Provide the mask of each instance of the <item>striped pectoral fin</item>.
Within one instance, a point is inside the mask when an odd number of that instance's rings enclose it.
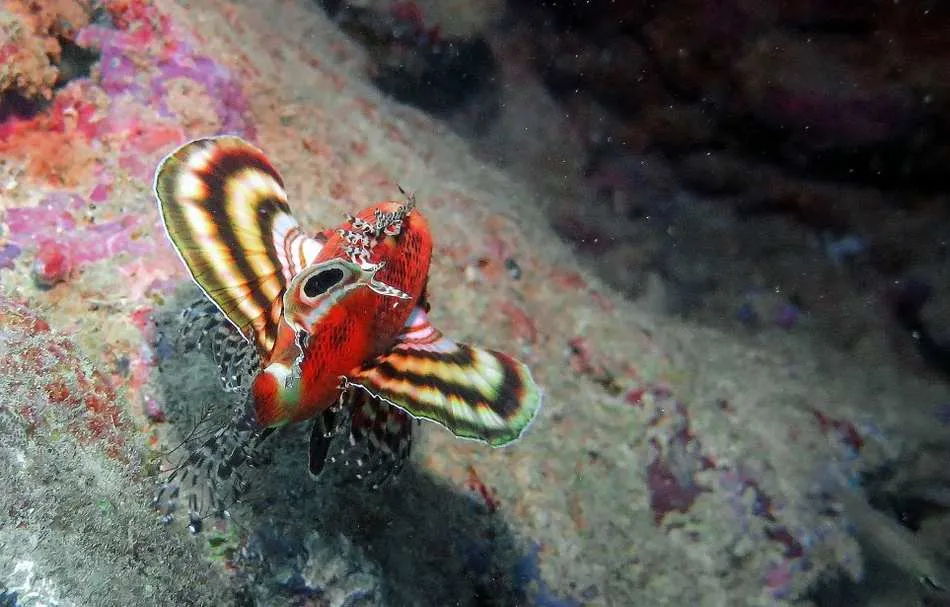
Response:
[[[281,297],[290,279],[314,260],[322,247],[323,238],[306,236],[290,213],[281,177],[260,150],[237,137],[224,136],[193,141],[180,147],[161,162],[156,173],[155,192],[168,235],[196,282],[243,335],[255,343],[262,354],[267,354],[273,346],[281,316]]]
[[[329,463],[345,473],[337,480],[344,483],[356,481],[363,482],[375,489],[398,475],[410,454],[414,421],[407,413],[362,390],[352,389],[343,393],[338,405],[326,410],[315,418],[310,441],[310,473],[318,478]]]
[[[516,440],[534,418],[541,404],[542,393],[525,365],[506,354],[458,343],[442,335],[425,321],[425,326],[408,326],[401,340],[386,354],[377,358],[350,378],[350,382],[406,411],[414,417],[427,419],[443,425],[457,436],[482,441],[494,446],[501,446]],[[418,308],[409,322],[425,316]]]

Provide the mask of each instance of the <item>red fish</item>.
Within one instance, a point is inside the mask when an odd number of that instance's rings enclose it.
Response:
[[[397,443],[414,417],[437,422],[458,436],[500,446],[516,440],[532,420],[541,404],[541,391],[524,364],[503,353],[457,343],[429,324],[426,287],[433,245],[431,229],[410,195],[404,202],[383,201],[349,217],[340,227],[309,236],[291,215],[281,177],[260,150],[237,137],[225,136],[189,142],[165,158],[157,169],[155,191],[168,236],[200,289],[255,350],[257,365],[247,393],[254,424],[240,423],[247,433],[253,425],[263,430],[316,418],[311,443],[311,472],[319,473],[342,412],[352,425],[351,433],[368,436],[376,446]]]

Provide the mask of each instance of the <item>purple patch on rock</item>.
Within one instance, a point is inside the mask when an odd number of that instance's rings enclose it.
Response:
[[[186,42],[179,41],[165,49],[165,56],[145,69],[131,60],[130,56],[141,55],[141,41],[131,33],[93,25],[83,29],[78,37],[79,45],[98,48],[101,52],[99,85],[111,96],[126,94],[157,109],[161,116],[174,116],[167,103],[168,93],[167,82],[176,79],[188,79],[201,86],[217,106],[217,114],[221,124],[220,132],[254,138],[254,130],[246,118],[248,106],[239,81],[229,69],[210,58],[199,54]]]
[[[111,189],[110,185],[103,183],[98,183],[89,194],[89,200],[92,202],[99,203],[104,202],[108,199]]]
[[[158,64],[160,75],[151,82],[153,97],[159,100],[160,113],[167,116],[172,115],[165,103],[168,95],[167,86],[168,81],[176,79],[187,79],[202,85],[208,95],[218,103],[218,116],[221,122],[221,133],[246,134],[248,126],[244,117],[247,110],[247,105],[243,97],[239,83],[226,68],[206,57],[194,55],[186,45],[182,45],[183,51],[175,54],[169,59]]]
[[[775,325],[786,330],[792,328],[797,323],[800,313],[799,309],[793,304],[787,303],[776,306],[774,313],[774,321]]]
[[[36,247],[48,242],[55,242],[57,246],[68,252],[75,263],[80,264],[109,258],[121,252],[127,252],[136,255],[149,255],[154,249],[154,244],[147,240],[139,239],[136,234],[140,224],[139,218],[132,215],[123,215],[111,221],[95,224],[81,225],[74,213],[86,205],[85,201],[76,194],[58,192],[46,197],[37,207],[13,208],[6,210],[4,219],[10,231],[8,239],[13,245],[23,248]]]
[[[14,261],[20,254],[23,250],[18,246],[12,243],[8,243],[0,246],[0,269],[8,269],[13,267]]]
[[[758,324],[759,320],[758,315],[753,305],[749,301],[742,304],[737,312],[737,318],[739,322],[746,326],[754,326]]]
[[[670,512],[677,511],[683,513],[687,512],[698,497],[705,489],[696,484],[692,478],[680,478],[674,472],[669,463],[657,456],[647,467],[647,483],[649,490],[651,508],[654,514],[655,523],[659,525]]]
[[[84,202],[80,196],[62,192],[58,192],[47,196],[38,206],[27,208],[11,208],[6,211],[4,218],[11,235],[11,240],[21,245],[30,244],[33,238],[38,235],[52,236],[58,234],[75,230],[77,223],[72,211],[82,208]],[[28,236],[27,240],[23,240],[23,236]]]
[[[950,425],[950,402],[946,402],[948,403],[943,403],[937,406],[935,411],[935,415],[938,421],[944,424]]]

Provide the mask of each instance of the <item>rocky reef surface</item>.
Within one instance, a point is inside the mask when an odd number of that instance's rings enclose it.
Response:
[[[104,2],[62,34],[91,57],[89,73],[60,81],[44,74],[55,61],[11,85],[24,98],[51,96],[49,102],[14,103],[0,125],[0,461],[0,603],[81,605],[178,604],[465,605],[808,604],[822,582],[866,579],[867,560],[853,528],[872,517],[831,508],[823,497],[829,475],[856,482],[859,474],[901,464],[914,450],[947,442],[939,405],[947,401],[947,387],[880,359],[873,365],[780,329],[736,336],[643,310],[581,264],[552,227],[552,200],[538,202],[538,191],[481,160],[448,126],[382,95],[373,85],[375,57],[341,32],[315,2],[295,0],[264,3],[118,0]],[[306,475],[305,432],[285,434],[267,466],[251,474],[252,493],[223,521],[211,521],[194,537],[180,520],[165,524],[149,505],[159,454],[172,449],[202,409],[223,399],[211,361],[173,344],[177,314],[195,293],[164,234],[151,191],[152,171],[165,152],[190,138],[224,132],[242,135],[266,150],[284,177],[294,212],[305,226],[322,227],[371,202],[397,196],[397,183],[413,189],[434,230],[436,246],[429,286],[434,321],[451,335],[515,353],[528,362],[545,391],[545,406],[527,434],[512,447],[496,450],[456,439],[436,426],[425,426],[412,462],[395,486],[375,493],[314,483]],[[886,535],[912,556],[940,550],[941,523],[925,532]],[[913,575],[893,566],[896,581],[877,593],[919,593]],[[27,30],[12,4],[0,12],[6,37]],[[41,44],[51,29],[33,28],[29,44]],[[939,556],[921,560],[940,572]]]

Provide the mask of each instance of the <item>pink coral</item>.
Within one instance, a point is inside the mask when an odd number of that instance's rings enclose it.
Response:
[[[112,97],[126,95],[157,109],[159,115],[165,118],[181,119],[176,112],[175,95],[180,93],[173,84],[184,79],[193,83],[206,94],[206,100],[215,111],[214,130],[253,138],[253,131],[246,119],[247,105],[240,86],[240,80],[226,67],[210,58],[199,53],[177,32],[173,32],[169,23],[152,7],[137,3],[121,3],[136,6],[128,9],[118,20],[122,24],[126,18],[131,18],[138,27],[123,29],[111,29],[95,25],[83,29],[77,38],[79,45],[98,49],[101,54],[98,77],[99,85]],[[156,58],[155,46],[159,46]],[[205,131],[210,125],[202,125]]]
[[[40,246],[34,259],[33,268],[33,277],[39,285],[45,287],[51,287],[60,282],[67,280],[72,272],[73,266],[71,251],[67,248],[63,247],[52,241],[46,241]]]
[[[138,256],[152,255],[156,246],[152,241],[139,238],[138,233],[142,223],[141,218],[128,214],[100,223],[85,223],[76,218],[77,213],[87,207],[85,201],[76,194],[57,193],[49,196],[37,207],[8,209],[5,215],[5,221],[9,230],[9,241],[23,248],[38,248],[44,264],[55,263],[61,265],[65,263],[76,269],[85,264],[113,257],[122,251]],[[48,278],[54,281],[66,277],[62,272],[53,272]],[[49,267],[40,269],[44,272],[51,271]],[[56,261],[54,257],[64,258]]]

